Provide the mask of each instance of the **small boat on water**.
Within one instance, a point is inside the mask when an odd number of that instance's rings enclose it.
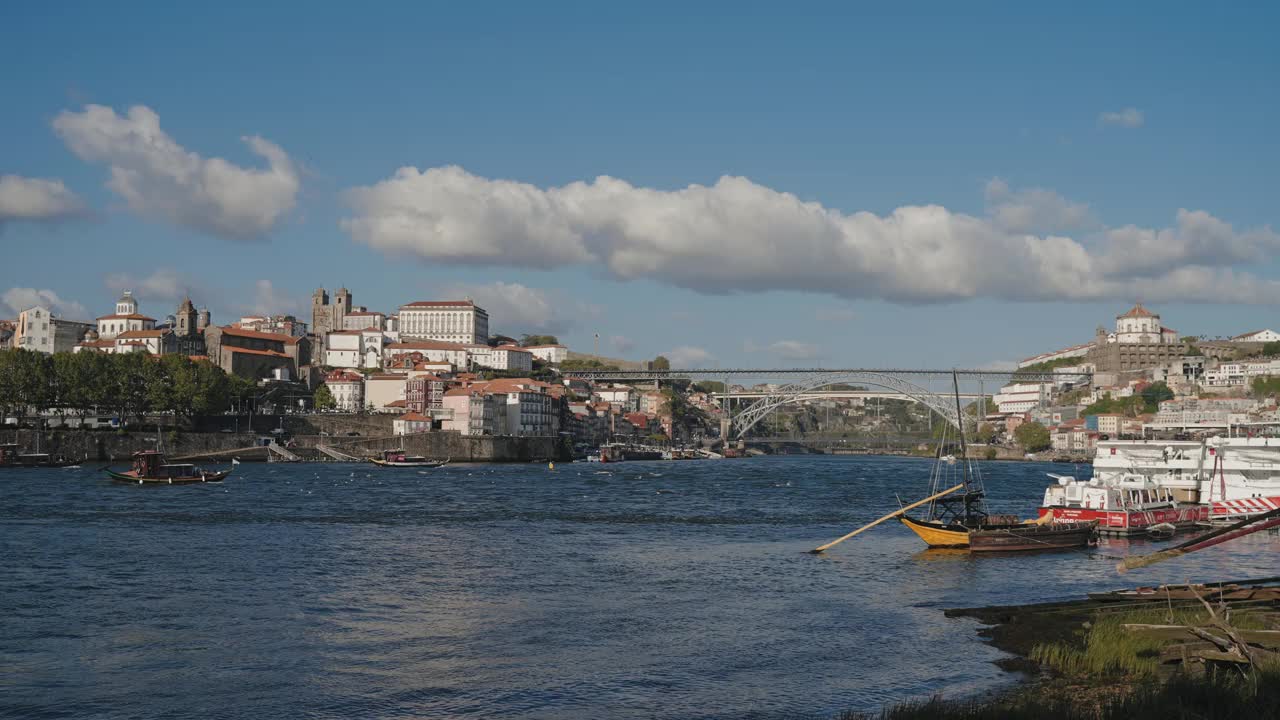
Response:
[[[104,469],[111,478],[118,482],[137,484],[184,484],[220,482],[229,475],[231,471],[209,471],[191,464],[175,464],[166,462],[164,454],[158,451],[139,451],[134,454],[132,468],[124,472],[116,472],[108,467]]]
[[[21,453],[17,444],[0,444],[0,468],[54,468],[69,467],[77,465],[79,461],[66,458],[61,455],[51,455],[47,453]]]
[[[985,494],[979,469],[968,459],[963,427],[965,415],[959,401],[958,376],[953,372],[959,456],[945,453],[948,441],[947,432],[940,439],[931,476],[931,492],[929,496],[905,506],[811,551],[820,553],[883,522],[897,518],[931,548],[966,549],[972,553],[983,553],[1073,549],[1088,546],[1093,540],[1097,523],[1093,521],[1075,522],[1055,522],[1052,515],[1021,522],[1017,516],[988,514],[985,504]],[[923,517],[911,517],[908,511],[925,507]]]
[[[402,450],[388,450],[383,452],[383,458],[369,458],[370,462],[381,467],[426,468],[437,468],[448,464],[449,460],[437,460],[415,455],[408,455]]]
[[[990,515],[987,511],[980,469],[968,457],[963,425],[965,416],[959,400],[958,377],[954,376],[956,416],[960,425],[957,429],[958,457],[943,452],[947,437],[941,438],[931,478],[931,498],[923,518],[915,518],[903,513],[899,519],[931,548],[967,548],[971,553],[1053,550],[1087,547],[1093,538],[1097,525],[1097,521],[1054,522],[1052,516],[1024,522],[1015,516]],[[957,480],[961,481],[950,491],[941,490],[954,484]]]

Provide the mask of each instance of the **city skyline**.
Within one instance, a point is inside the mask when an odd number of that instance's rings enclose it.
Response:
[[[955,16],[921,29],[909,12],[826,7],[809,15],[741,5],[736,13],[655,5],[645,10],[493,9],[378,7],[356,22],[321,8],[301,20],[281,10],[115,12],[85,4],[77,8],[7,10],[1,54],[19,72],[4,81],[12,111],[1,118],[0,227],[8,267],[0,281],[0,314],[10,317],[36,299],[75,319],[93,319],[127,288],[161,319],[188,293],[223,323],[243,313],[291,313],[306,321],[313,289],[346,285],[358,304],[386,312],[412,301],[472,296],[491,313],[495,333],[554,333],[576,350],[589,351],[598,332],[602,353],[640,359],[667,353],[677,365],[931,365],[990,366],[1080,341],[1139,299],[1154,307],[1182,334],[1231,335],[1270,326],[1279,294],[1272,194],[1279,151],[1267,121],[1277,107],[1266,9],[1167,12],[1087,9],[1047,26],[1043,13],[1014,6],[962,14],[940,5],[917,12]]]

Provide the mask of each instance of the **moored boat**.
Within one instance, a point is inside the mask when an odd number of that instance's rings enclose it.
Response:
[[[18,444],[0,444],[0,468],[50,468],[69,467],[77,465],[78,461],[69,459],[59,455],[51,455],[47,453],[20,453]]]
[[[109,468],[103,468],[114,481],[135,484],[184,484],[220,482],[229,475],[231,471],[209,471],[191,464],[182,464],[166,463],[164,454],[157,451],[141,451],[134,454],[132,468],[124,472],[117,472]]]
[[[1134,473],[1123,473],[1081,482],[1070,476],[1047,473],[1058,482],[1046,489],[1039,515],[1060,522],[1095,521],[1098,525],[1098,531],[1103,534],[1130,535],[1150,534],[1153,528],[1171,526],[1177,531],[1192,529],[1210,520],[1210,509],[1208,505],[1180,502],[1172,489],[1160,485],[1148,477]]]
[[[383,452],[383,458],[369,458],[370,462],[381,467],[412,468],[437,468],[448,464],[449,459],[441,460],[429,459],[423,456],[407,455],[403,450],[389,450]]]
[[[1057,522],[1051,517],[1021,523],[1016,516],[994,516],[987,513],[980,469],[969,460],[963,425],[964,413],[959,401],[958,377],[954,377],[959,456],[944,454],[945,435],[941,440],[931,478],[931,488],[934,493],[960,479],[959,493],[944,492],[929,503],[924,518],[915,518],[903,513],[899,520],[932,548],[967,548],[971,552],[1004,552],[1048,550],[1087,547],[1093,537],[1097,522],[1092,520]]]
[[[1170,491],[1180,503],[1207,507],[1210,522],[1228,522],[1280,508],[1280,437],[1262,435],[1273,429],[1269,426],[1251,428],[1250,432],[1264,436],[1210,437],[1198,440],[1107,440],[1099,443],[1093,462],[1093,474],[1099,485],[1109,486],[1126,479],[1140,478],[1152,486]],[[1103,521],[1104,529],[1110,525]]]

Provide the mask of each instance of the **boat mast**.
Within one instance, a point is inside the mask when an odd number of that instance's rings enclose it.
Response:
[[[963,417],[958,386],[958,374],[953,368],[953,377],[954,397],[957,414],[957,420],[958,434],[960,445],[960,459],[963,464],[963,472],[964,482],[966,489],[966,496],[970,491],[970,470],[967,455],[967,448],[963,424]]]

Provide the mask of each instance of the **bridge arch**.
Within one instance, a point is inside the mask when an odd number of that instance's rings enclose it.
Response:
[[[852,384],[873,386],[894,391],[925,406],[955,427],[960,428],[961,417],[957,413],[954,396],[936,393],[892,374],[870,371],[854,371],[817,374],[780,387],[776,391],[757,400],[732,418],[733,430],[738,438],[743,437],[748,431],[780,406],[800,401],[807,394],[824,387],[837,384]],[[976,420],[963,418],[971,426]]]

